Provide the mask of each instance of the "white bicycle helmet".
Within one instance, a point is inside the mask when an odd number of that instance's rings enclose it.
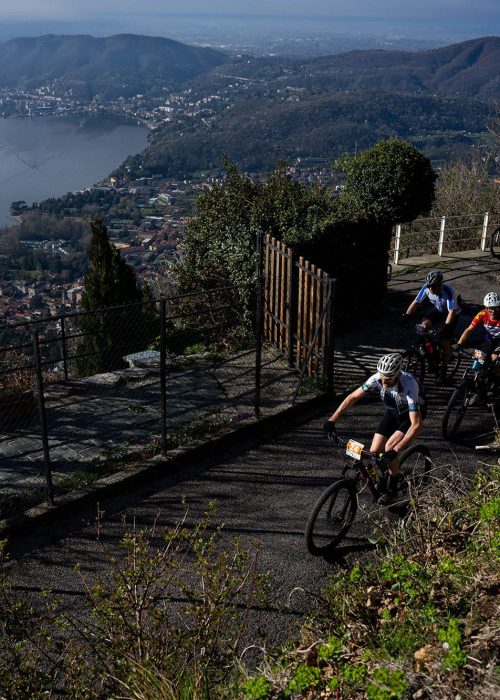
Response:
[[[381,374],[387,376],[395,376],[401,371],[403,363],[403,357],[398,353],[390,353],[392,354],[387,354],[381,357],[377,365],[377,371]]]
[[[486,308],[492,308],[500,306],[500,298],[496,292],[488,292],[484,298],[483,303]]]
[[[441,284],[443,280],[443,274],[438,270],[430,270],[426,277],[426,283],[430,286]]]

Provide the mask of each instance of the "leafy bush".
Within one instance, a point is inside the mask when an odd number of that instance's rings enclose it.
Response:
[[[9,585],[3,565],[0,572],[0,695],[13,700],[57,696],[81,698],[124,697],[210,698],[214,687],[228,683],[229,673],[241,648],[251,606],[265,602],[267,579],[256,570],[257,547],[245,548],[234,538],[229,547],[223,546],[221,528],[212,525],[213,508],[203,520],[188,527],[187,515],[181,523],[160,533],[156,525],[149,531],[127,528],[121,542],[121,557],[110,556],[108,573],[94,582],[81,573],[86,593],[85,608],[74,614],[64,611],[54,596],[48,592],[34,606]]]

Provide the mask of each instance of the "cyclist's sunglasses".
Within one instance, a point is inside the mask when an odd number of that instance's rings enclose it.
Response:
[[[389,375],[384,374],[380,374],[380,379],[383,380],[387,381],[395,379],[399,376],[400,372],[398,371],[397,373]]]

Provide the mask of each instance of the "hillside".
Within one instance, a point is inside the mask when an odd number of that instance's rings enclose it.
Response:
[[[126,164],[133,170],[140,165],[148,171],[177,176],[219,168],[225,153],[239,166],[249,171],[268,170],[280,156],[290,160],[308,158],[330,162],[342,153],[368,148],[381,139],[400,137],[414,144],[437,162],[451,160],[484,145],[487,138],[486,125],[491,113],[491,100],[500,96],[500,37],[487,37],[433,50],[420,52],[360,51],[308,60],[279,57],[253,59],[247,56],[222,64],[190,83],[193,101],[202,102],[205,95],[220,94],[226,98],[224,109],[161,125],[153,134],[144,160],[133,159]]]
[[[128,34],[124,34],[101,38],[87,36],[65,36],[47,35],[39,37],[13,39],[0,45],[0,86],[14,86],[23,89],[32,88],[49,83],[59,92],[71,89],[73,93],[90,100],[96,93],[102,93],[109,97],[116,95],[126,96],[151,89],[158,83],[167,85],[192,78],[227,60],[223,53],[210,49],[189,46],[169,39]]]
[[[238,74],[242,77],[284,81],[295,86],[310,89],[349,90],[379,90],[403,92],[453,95],[457,94],[487,100],[500,98],[500,37],[485,37],[422,52],[411,52],[376,50],[354,51],[332,56],[325,56],[303,61],[292,60],[280,57],[250,61],[242,60],[238,66]]]
[[[359,90],[355,92],[340,92],[321,94],[305,94],[291,100],[287,96],[249,99],[236,103],[208,124],[202,120],[191,124],[188,130],[185,125],[174,122],[164,125],[155,131],[144,158],[127,160],[127,166],[141,167],[141,172],[159,172],[174,177],[221,167],[223,153],[245,171],[269,170],[277,159],[284,157],[289,160],[309,158],[330,162],[343,153],[364,150],[379,140],[396,137],[405,139],[438,161],[450,159],[479,144],[490,109],[478,100],[455,97],[440,97]]]

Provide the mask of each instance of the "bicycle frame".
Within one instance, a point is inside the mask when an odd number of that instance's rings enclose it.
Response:
[[[472,360],[472,365],[465,368],[462,378],[464,380],[469,378],[473,382],[475,387],[479,387],[481,383],[485,386],[487,385],[489,381],[494,380],[496,370],[500,363],[500,356],[493,360],[490,357],[486,356],[482,362],[479,358],[480,354],[486,354],[478,350],[473,350],[467,351],[463,349],[461,351],[464,355],[468,355]],[[474,366],[477,362],[480,366]],[[472,377],[469,375],[472,371]]]
[[[375,501],[380,495],[377,489],[377,482],[381,480],[385,477],[384,471],[378,462],[376,453],[361,449],[359,452],[359,459],[353,457],[352,462],[345,463],[342,472],[342,476],[349,478],[348,472],[354,469],[358,472],[355,477],[351,479],[357,487],[360,479],[369,489]],[[339,451],[354,442],[353,440],[346,441],[342,439],[335,433],[333,439],[335,444]],[[369,464],[365,464],[365,460],[369,462]],[[355,444],[360,445],[360,443]]]
[[[413,348],[419,352],[422,357],[425,357],[429,369],[437,369],[441,361],[442,351],[439,341],[439,332],[434,329],[429,329],[424,332],[420,332],[416,331],[416,338],[412,345]],[[417,327],[421,325],[417,323]]]

